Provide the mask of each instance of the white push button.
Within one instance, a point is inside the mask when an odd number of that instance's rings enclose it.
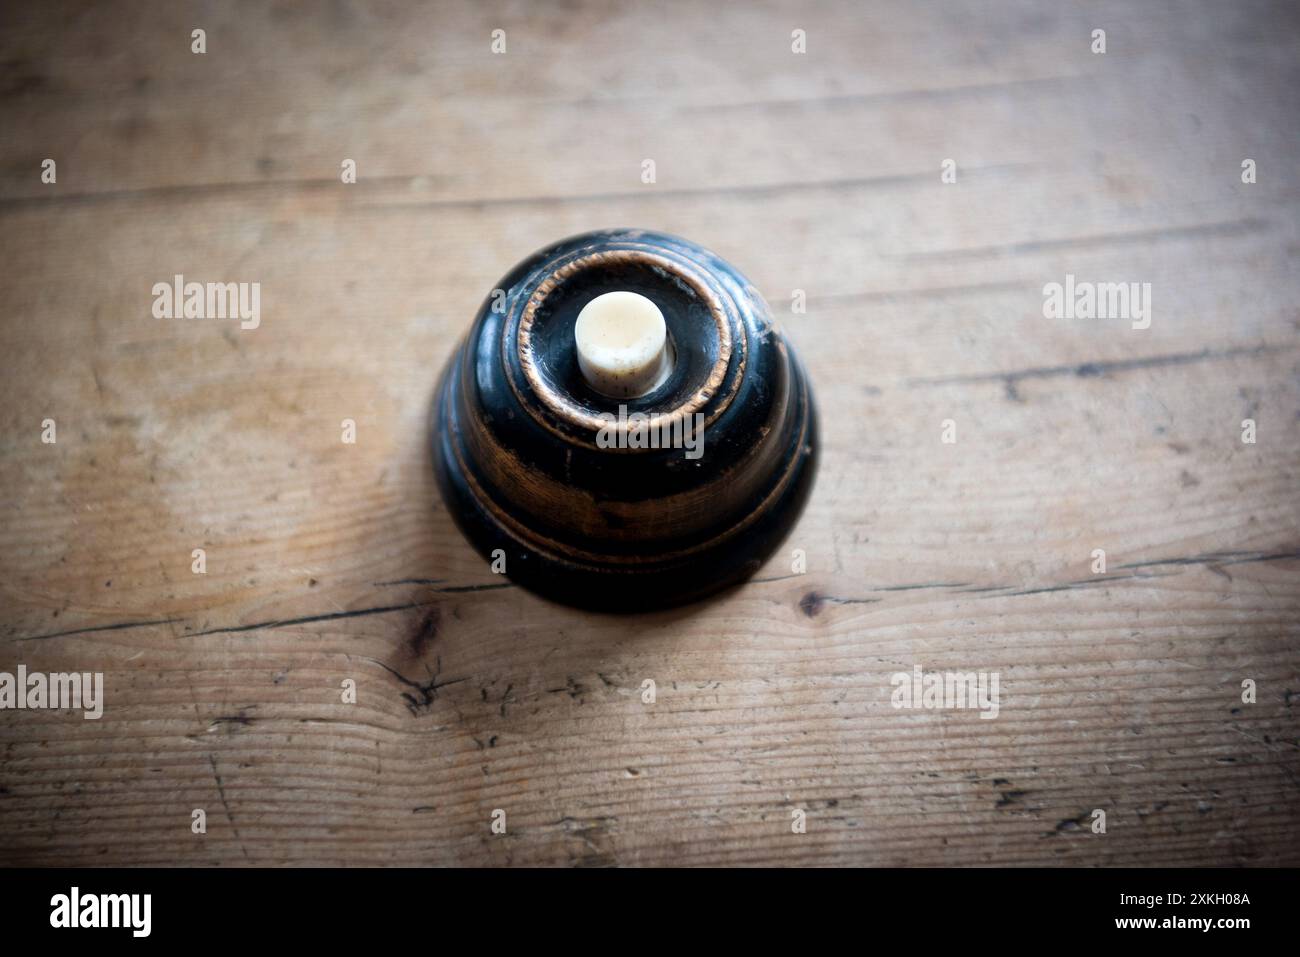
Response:
[[[579,313],[574,330],[580,368],[589,385],[603,394],[618,398],[630,398],[647,394],[667,379],[672,367],[663,315],[653,301],[637,293],[618,291],[604,294],[592,299]]]

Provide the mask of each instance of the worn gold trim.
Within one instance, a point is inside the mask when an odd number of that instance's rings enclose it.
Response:
[[[549,295],[565,280],[584,269],[619,262],[637,263],[665,270],[687,283],[708,306],[718,336],[719,352],[707,379],[684,403],[665,413],[649,413],[651,428],[675,428],[678,422],[699,411],[716,395],[726,378],[733,348],[732,334],[723,303],[698,274],[683,263],[643,249],[614,249],[585,254],[562,265],[543,280],[529,298],[518,326],[517,353],[527,383],[542,405],[562,422],[594,434],[612,427],[624,433],[630,432],[631,423],[623,422],[615,425],[569,401],[545,381],[535,363],[531,332],[537,311]],[[522,395],[506,363],[506,377],[520,402],[547,430],[555,431],[528,398]],[[723,412],[731,400],[728,394],[704,422],[706,427]],[[511,347],[509,340],[510,323],[505,323],[504,355],[508,355]],[[620,443],[613,451],[642,451]]]

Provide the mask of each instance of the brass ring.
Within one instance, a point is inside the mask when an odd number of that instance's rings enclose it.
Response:
[[[545,408],[562,421],[593,433],[612,428],[625,434],[630,433],[633,422],[611,422],[576,405],[545,381],[534,361],[531,334],[537,310],[550,294],[567,278],[587,268],[621,262],[646,265],[668,272],[687,283],[708,307],[717,332],[719,345],[718,356],[702,386],[681,405],[665,413],[645,413],[654,428],[674,427],[678,421],[700,410],[715,396],[726,376],[732,352],[731,331],[722,302],[696,273],[683,264],[652,252],[636,249],[616,249],[587,254],[571,260],[555,270],[536,287],[524,309],[518,328],[518,358],[529,386]],[[551,427],[521,395],[507,365],[507,377],[521,403],[546,427]]]

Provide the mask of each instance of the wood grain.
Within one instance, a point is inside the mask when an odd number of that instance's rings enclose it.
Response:
[[[11,5],[0,16],[0,302],[0,489],[0,669],[104,671],[104,719],[48,710],[0,713],[0,864],[1300,864],[1300,441],[1300,284],[1296,174],[1300,25],[1286,4],[1009,3],[615,4]],[[538,246],[581,230],[620,225],[664,229],[712,247],[756,282],[808,367],[822,411],[822,461],[811,503],[786,546],[752,582],[706,604],[631,619],[582,613],[547,603],[489,573],[460,536],[436,496],[425,433],[435,376],[499,275]],[[150,287],[179,273],[193,280],[261,282],[262,326],[152,318]],[[1000,672],[1001,714],[892,709],[890,675],[913,667]],[[1153,325],[1042,318],[1043,284],[1078,278],[1152,283]],[[189,53],[192,28],[207,29],[208,53]],[[191,549],[207,550],[207,575],[191,574]],[[58,183],[40,183],[44,157],[58,160]],[[339,182],[342,159],[357,160],[358,183]],[[207,810],[208,834],[191,834],[192,809]],[[790,53],[792,29],[807,30],[808,53]],[[57,420],[57,444],[40,443],[42,419]],[[1095,27],[1107,29],[1107,54],[1089,52]],[[357,421],[356,445],[340,442],[341,419]],[[1240,182],[1244,157],[1258,162],[1258,183]],[[656,159],[657,183],[640,183],[642,159]],[[957,184],[939,182],[946,157],[957,159]],[[1090,832],[1092,809],[1107,810],[1107,833]],[[508,53],[489,52],[495,28],[507,30]],[[807,811],[807,834],[791,833],[791,810]],[[1257,420],[1258,442],[1242,444],[1242,419]],[[507,834],[491,834],[492,810],[506,810]],[[356,705],[339,700],[345,678],[358,682]],[[1094,548],[1106,549],[1107,574],[1091,573]],[[807,552],[807,574],[791,572],[793,548]],[[940,442],[942,420],[956,421],[957,443]]]

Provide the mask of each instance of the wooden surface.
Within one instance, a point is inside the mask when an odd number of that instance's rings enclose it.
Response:
[[[46,711],[0,712],[0,864],[1300,864],[1300,300],[1296,9],[1280,3],[992,4],[415,4],[7,5],[0,25],[1,431],[0,669],[104,671],[105,717]],[[456,532],[434,489],[425,430],[435,376],[482,299],[511,264],[548,240],[613,224],[663,229],[711,246],[754,280],[810,370],[823,418],[822,469],[805,518],[756,580],[710,603],[631,619],[580,613],[545,602],[491,574]],[[178,273],[192,280],[261,282],[262,325],[153,319],[151,288]],[[1001,712],[894,710],[889,675],[915,666],[1000,673]],[[1065,278],[1152,283],[1153,323],[1044,319],[1042,286]],[[190,53],[192,28],[207,29],[207,54]],[[358,183],[339,182],[344,158],[357,160]],[[45,157],[57,159],[57,184],[39,181]],[[206,549],[207,575],[191,573],[192,549]],[[807,30],[808,53],[790,53],[794,28]],[[1242,444],[1242,419],[1257,420],[1258,443]],[[190,833],[194,808],[206,809],[207,835]],[[39,441],[44,418],[57,420],[57,444]],[[507,30],[507,54],[489,52],[495,28]],[[1240,182],[1245,157],[1258,162],[1258,183]],[[793,548],[807,551],[807,574],[791,573]],[[357,443],[340,442],[342,419],[357,421]],[[1108,31],[1105,55],[1089,52],[1096,27]],[[807,833],[791,833],[791,810],[807,811]],[[507,812],[507,834],[490,833],[493,810]],[[807,313],[790,312],[792,290],[806,290]],[[358,703],[340,701],[345,678],[357,681]]]

